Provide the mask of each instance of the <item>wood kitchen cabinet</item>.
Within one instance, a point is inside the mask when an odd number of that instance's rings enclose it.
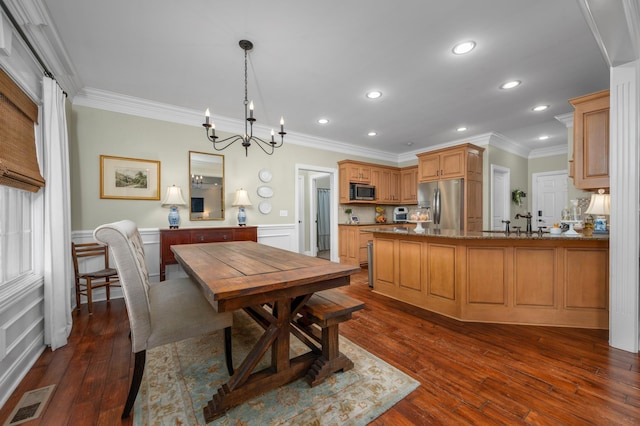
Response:
[[[483,226],[483,212],[482,208],[483,196],[483,153],[484,149],[471,144],[464,144],[449,148],[418,154],[418,182],[428,182],[464,178],[464,231],[481,231]]]
[[[570,167],[575,187],[584,190],[603,188],[609,188],[609,89],[569,100],[574,109],[573,136],[573,157]]]
[[[353,161],[346,161],[344,162],[340,162],[341,168],[340,166],[341,171],[344,170],[349,182],[359,183],[363,183],[367,184],[371,182],[371,165],[366,163],[362,163]]]
[[[373,233],[366,231],[371,229],[389,227],[391,228],[399,226],[410,228],[415,228],[416,224],[394,224],[363,225],[339,225],[339,249],[340,263],[344,263],[359,266],[366,266],[368,262],[367,246],[369,241],[373,241]]]
[[[609,242],[607,238],[578,237],[556,239],[547,237],[516,238],[492,234],[488,237],[482,233],[443,235],[431,234],[400,234],[383,230],[374,234],[374,292],[435,312],[464,321],[493,323],[526,324],[607,329],[609,320]]]
[[[196,228],[160,229],[160,281],[164,281],[166,277],[165,267],[170,264],[176,264],[177,262],[171,249],[172,244],[173,245],[237,241],[252,241],[257,242],[257,227],[253,226],[247,226],[243,227],[230,227]]]
[[[374,165],[367,163],[349,160],[339,161],[339,202],[342,204],[352,203],[365,204],[373,204],[377,201],[351,201],[349,197],[350,183],[357,183],[372,184],[372,171]]]
[[[400,174],[400,200],[401,204],[417,204],[417,197],[418,175],[418,166],[412,166],[401,169]]]
[[[400,202],[400,170],[396,168],[379,167],[374,171],[378,174],[377,181],[374,185],[376,188],[376,198],[378,203],[384,203],[391,204]]]
[[[453,148],[445,149],[418,154],[418,169],[419,173],[418,178],[419,182],[426,182],[440,180],[461,178],[465,177],[466,165],[466,148]]]

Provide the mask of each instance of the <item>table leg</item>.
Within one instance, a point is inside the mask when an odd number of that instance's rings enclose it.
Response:
[[[209,422],[223,416],[225,412],[249,399],[303,377],[316,359],[317,354],[310,352],[289,360],[291,305],[290,298],[276,300],[273,305],[272,314],[263,309],[260,314],[264,321],[265,331],[227,383],[221,386],[203,410],[205,421]],[[272,358],[270,367],[257,372],[252,372],[258,362],[270,347]]]

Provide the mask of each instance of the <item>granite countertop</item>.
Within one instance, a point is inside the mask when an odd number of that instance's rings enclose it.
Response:
[[[568,236],[564,234],[557,235],[553,235],[547,232],[540,236],[536,231],[532,235],[528,235],[523,231],[519,236],[514,232],[507,235],[502,231],[491,231],[487,232],[469,231],[468,232],[451,230],[441,230],[425,229],[423,233],[416,233],[412,228],[406,227],[401,224],[396,224],[392,227],[387,226],[378,228],[362,230],[365,232],[409,235],[418,237],[422,236],[427,237],[439,237],[459,239],[488,239],[497,240],[504,239],[537,240],[541,239],[548,240],[609,240],[609,234],[594,234],[591,236],[586,236],[582,234],[575,236]]]

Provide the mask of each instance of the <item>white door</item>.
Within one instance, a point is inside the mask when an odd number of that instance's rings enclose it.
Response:
[[[504,220],[510,220],[510,169],[508,168],[492,164],[491,169],[491,229],[496,230],[501,230],[505,228],[505,224],[501,222]]]
[[[535,228],[543,226],[548,228],[552,227],[554,223],[560,223],[562,209],[567,206],[567,191],[568,175],[566,171],[558,171],[554,172],[537,173],[532,175],[533,203],[533,219]]]

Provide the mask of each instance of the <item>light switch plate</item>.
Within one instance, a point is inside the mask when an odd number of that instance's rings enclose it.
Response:
[[[288,210],[280,210],[280,215],[281,217],[285,217],[288,216]]]

